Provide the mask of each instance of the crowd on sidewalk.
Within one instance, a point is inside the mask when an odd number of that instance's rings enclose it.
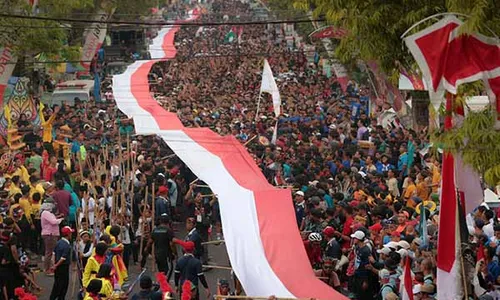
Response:
[[[210,128],[221,135],[233,135],[245,145],[270,183],[290,190],[293,196],[297,227],[315,274],[328,285],[354,299],[399,299],[403,269],[410,266],[414,299],[433,299],[436,293],[436,248],[439,223],[439,195],[441,176],[441,157],[428,153],[429,133],[399,126],[381,126],[377,114],[391,107],[390,102],[368,111],[370,89],[352,81],[344,91],[333,76],[328,78],[316,59],[310,62],[307,53],[283,39],[280,26],[191,26],[181,27],[175,37],[178,57],[154,65],[150,74],[151,92],[164,108],[176,112],[185,126]],[[203,273],[208,260],[207,241],[224,240],[217,198],[173,153],[158,136],[135,136],[133,122],[118,111],[110,96],[107,101],[85,103],[75,99],[75,106],[39,106],[41,126],[22,125],[10,127],[7,140],[11,151],[1,160],[0,193],[0,299],[13,299],[17,286],[32,291],[40,289],[30,268],[30,257],[42,256],[45,276],[55,276],[50,299],[64,299],[69,285],[70,263],[76,264],[86,300],[123,295],[122,289],[130,280],[127,270],[133,264],[144,267],[149,256],[154,258],[157,270],[173,281],[177,293],[199,299],[201,290],[210,297],[210,291]],[[497,212],[482,205],[469,217],[469,237],[484,253],[478,254],[477,287],[484,289],[483,299],[494,297],[499,283],[500,227],[497,223]],[[253,11],[248,3],[213,0],[198,21],[252,20]],[[281,116],[275,119],[270,97],[263,93],[259,112],[258,101],[263,57],[267,58],[276,77],[283,102]],[[139,279],[141,291],[131,299],[156,299],[163,296],[152,289],[153,281],[148,275]],[[220,280],[217,289],[223,296],[243,293],[235,277],[236,290],[231,293],[229,280]],[[187,237],[175,237],[172,227],[173,220],[186,225]],[[19,143],[17,128],[30,128]],[[276,122],[279,128],[276,143],[270,143]]]

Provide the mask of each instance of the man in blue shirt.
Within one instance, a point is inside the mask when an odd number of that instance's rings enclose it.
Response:
[[[206,279],[202,270],[202,264],[200,260],[194,257],[193,253],[195,246],[193,242],[189,241],[181,241],[177,239],[174,239],[174,242],[182,246],[185,252],[184,256],[179,259],[175,267],[175,274],[174,281],[178,291],[179,291],[185,281],[190,281],[194,286],[198,287],[200,282],[205,289],[208,299],[210,295],[210,293]],[[199,292],[197,288],[196,295],[196,299],[199,299]]]
[[[57,243],[54,249],[55,264],[50,271],[54,273],[54,284],[50,296],[50,300],[64,300],[68,289],[69,281],[70,252],[71,249],[70,240],[73,230],[68,226],[66,226],[61,229],[61,239]]]

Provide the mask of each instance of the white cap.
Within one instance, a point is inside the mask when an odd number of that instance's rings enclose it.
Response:
[[[385,245],[385,247],[391,248],[392,250],[396,250],[398,246],[398,243],[393,241],[390,242]]]
[[[418,238],[414,238],[416,239],[413,239],[413,243],[414,243],[418,246],[420,246],[422,243],[422,239]]]
[[[331,124],[330,123],[329,128],[334,130],[335,129],[337,128],[335,124]]]
[[[353,234],[352,233],[350,237],[353,238],[357,239],[361,241],[363,241],[365,237],[365,233],[362,231],[359,230],[357,231]]]
[[[377,250],[377,253],[386,255],[390,255],[388,254],[390,253],[393,251],[389,248],[384,246],[382,249]]]
[[[304,196],[305,195],[303,191],[297,191],[295,194],[295,195]]]
[[[404,240],[402,240],[398,242],[398,246],[406,250],[408,250],[410,248],[410,244],[406,241]]]
[[[401,257],[402,258],[406,258],[404,257],[408,256],[408,251],[404,249],[401,249],[396,252],[399,253]]]
[[[413,286],[413,293],[414,295],[420,293],[421,291],[421,285],[419,284],[417,284]]]

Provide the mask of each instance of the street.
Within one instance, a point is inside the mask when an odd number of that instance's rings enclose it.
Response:
[[[220,245],[208,245],[209,256],[211,259],[210,264],[214,265],[225,266],[229,266],[229,261],[224,243]],[[216,291],[217,281],[222,278],[228,279],[232,285],[230,270],[212,269],[205,272],[205,275],[211,291],[212,296]],[[54,277],[48,277],[42,272],[35,274],[36,281],[43,289],[39,296],[39,300],[48,300],[54,281]],[[70,275],[70,283],[66,299],[77,299],[79,287],[77,280],[75,278],[76,273],[71,268]],[[129,273],[129,282],[133,282],[141,272],[139,264],[133,266],[132,261],[128,271]],[[147,269],[146,274],[151,275],[155,282],[154,274],[152,273],[153,261],[150,255],[146,267]],[[184,227],[180,228],[181,225],[176,225],[176,237],[183,238],[185,232]],[[173,289],[174,287],[174,279],[172,274],[170,282]],[[134,293],[139,291],[139,284],[137,283],[134,289]],[[204,296],[203,291],[200,295]],[[40,262],[38,266],[42,266]]]

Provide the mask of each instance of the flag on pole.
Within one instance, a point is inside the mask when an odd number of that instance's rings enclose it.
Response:
[[[428,244],[428,239],[427,220],[426,213],[425,202],[423,202],[420,209],[421,213],[420,214],[420,220],[419,224],[420,230],[420,234],[422,241],[422,245],[425,246]]]
[[[264,61],[264,65],[262,77],[262,81],[260,91],[261,93],[264,92],[271,94],[273,101],[273,105],[275,116],[278,117],[281,111],[281,103],[280,94],[275,80],[271,68],[266,58]]]
[[[437,299],[461,299],[461,285],[459,255],[460,244],[459,241],[457,218],[458,214],[457,205],[457,197],[455,181],[455,170],[454,155],[446,150],[443,154],[440,208],[440,212],[447,212],[439,214],[439,223],[437,261]],[[451,114],[452,106],[452,96],[448,93],[446,101],[446,110],[450,113],[446,116],[445,123],[445,130],[450,130],[452,126]]]
[[[231,30],[225,35],[224,39],[224,43],[229,44],[227,43],[232,43],[235,39],[236,38],[236,34],[233,29],[232,27]]]
[[[403,278],[401,285],[400,295],[402,300],[413,300],[413,285],[411,271],[411,260],[409,256],[406,256],[404,269]]]

